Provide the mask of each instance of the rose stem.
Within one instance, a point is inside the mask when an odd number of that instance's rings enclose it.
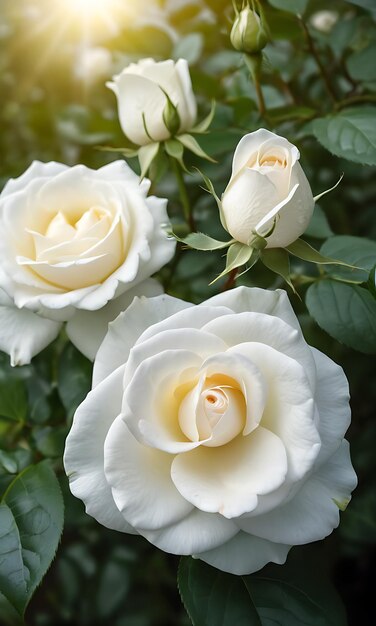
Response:
[[[180,198],[182,205],[183,209],[184,217],[188,225],[192,231],[196,231],[195,221],[193,217],[192,210],[183,174],[181,169],[177,160],[170,156],[170,161],[173,171],[175,175],[178,187]]]
[[[264,98],[261,85],[258,76],[254,76],[254,83],[256,91],[260,116],[265,118],[266,114],[266,107]]]
[[[301,16],[297,16],[304,32],[306,40],[309,50],[317,65],[319,69],[328,93],[333,103],[337,103],[337,97],[332,87],[330,79],[322,62],[318,53],[312,37],[307,26]]]
[[[230,271],[227,281],[224,284],[221,290],[222,291],[226,291],[234,287],[239,269],[240,268],[236,268]]]

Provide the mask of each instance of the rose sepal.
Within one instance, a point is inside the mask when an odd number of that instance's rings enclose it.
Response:
[[[318,264],[324,264],[322,265],[331,264],[346,267],[350,269],[363,269],[358,267],[339,260],[324,256],[322,254],[301,238],[298,238],[295,242],[291,243],[286,249],[292,255],[302,260]]]
[[[190,233],[185,237],[179,237],[177,234],[170,230],[168,234],[174,237],[178,241],[186,246],[196,250],[203,251],[212,251],[226,248],[237,242],[233,239],[226,242],[221,241],[213,238],[203,233],[199,232]]]
[[[248,263],[248,265],[244,273],[253,267],[258,260],[260,255],[260,251],[245,244],[238,242],[234,242],[229,246],[226,258],[226,265],[225,270],[218,275],[214,280],[208,284],[211,285],[231,272]]]

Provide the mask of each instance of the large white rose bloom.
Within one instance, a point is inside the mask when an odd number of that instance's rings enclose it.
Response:
[[[285,138],[264,129],[260,129],[243,137],[236,148],[233,159],[231,179],[222,197],[222,215],[225,227],[235,240],[249,245],[255,233],[265,237],[274,228],[272,233],[267,239],[267,248],[286,247],[302,235],[310,222],[314,207],[314,200],[309,183],[299,163],[299,150]]]
[[[325,538],[339,524],[339,507],[344,509],[357,482],[344,436],[350,420],[348,385],[342,369],[326,356],[307,345],[285,292],[241,287],[211,298],[198,307],[166,295],[138,299],[110,325],[94,364],[93,388],[77,411],[66,444],[64,461],[73,494],[85,501],[87,512],[108,528],[141,535],[160,548],[170,553],[192,555],[226,571],[244,575],[262,568],[268,561],[283,563],[291,546]]]
[[[121,160],[94,171],[82,165],[71,167],[55,162],[43,163],[35,161],[22,176],[7,183],[0,196],[0,349],[8,352],[14,365],[25,364],[57,336],[63,321],[68,321],[67,332],[79,349],[92,359],[107,330],[107,323],[118,315],[132,300],[135,295],[155,295],[163,291],[155,280],[146,280],[171,259],[174,253],[175,243],[166,236],[165,227],[168,222],[165,199],[146,196],[151,182],[145,179],[141,184],[137,175]]]
[[[166,93],[177,110],[180,120],[179,134],[188,131],[193,127],[196,120],[197,108],[192,87],[188,64],[185,59],[179,59],[176,63],[171,60],[156,63],[152,58],[141,59],[138,63],[132,63],[119,74],[113,77],[113,81],[106,84],[117,96],[119,119],[123,132],[131,141],[140,146],[169,139],[171,135],[164,120],[164,114],[167,103]]]

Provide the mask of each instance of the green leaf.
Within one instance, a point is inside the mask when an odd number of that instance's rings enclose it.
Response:
[[[189,65],[195,64],[200,58],[203,50],[204,42],[203,35],[200,33],[191,33],[183,37],[180,37],[175,45],[173,50],[172,57],[176,61],[182,58],[188,61]]]
[[[211,285],[215,282],[229,273],[233,270],[244,265],[252,258],[251,263],[251,267],[256,263],[259,257],[259,252],[248,245],[237,242],[230,245],[228,249],[226,260],[226,265],[225,270],[218,275],[210,284]]]
[[[243,577],[244,582],[256,608],[263,626],[346,626],[347,622],[344,607],[325,571],[325,561],[323,557],[319,558],[317,545],[313,549],[309,546],[298,547],[291,551],[284,567],[272,564],[267,565],[263,570],[252,575]]]
[[[324,211],[319,205],[315,205],[314,211],[310,222],[304,234],[305,236],[320,239],[326,239],[332,236],[333,232],[329,224],[328,220]]]
[[[313,130],[314,134],[320,143],[328,150],[337,156],[356,162],[369,165],[376,165],[376,107],[368,106],[353,107],[355,108],[344,109],[338,113],[328,117],[315,120],[313,123]]]
[[[316,110],[310,107],[304,106],[299,106],[288,105],[284,106],[274,107],[268,110],[268,116],[273,122],[277,122],[279,123],[296,119],[300,120],[304,120],[309,119],[315,116]]]
[[[157,155],[159,150],[160,143],[156,142],[152,143],[146,145],[139,148],[138,153],[138,157],[140,165],[141,171],[140,176],[142,180],[146,175],[148,171],[151,164]]]
[[[352,265],[340,260],[335,259],[323,256],[320,252],[315,249],[302,239],[298,239],[286,248],[290,254],[299,258],[306,261],[324,265],[329,264],[344,266],[351,269],[356,269]]]
[[[22,422],[25,421],[27,413],[27,396],[25,384],[21,379],[14,378],[4,379],[0,378],[0,415],[9,419]]]
[[[365,238],[349,236],[333,236],[324,243],[321,248],[321,253],[327,256],[335,257],[349,264],[363,269],[352,270],[342,267],[330,267],[327,271],[334,276],[351,282],[358,283],[366,282],[370,271],[376,262],[376,242]]]
[[[182,601],[194,626],[262,626],[262,623],[252,602],[241,577],[231,575],[213,568],[199,560],[195,560],[189,557],[181,557],[178,573],[178,586]]]
[[[31,597],[53,560],[63,527],[63,501],[58,481],[53,471],[47,462],[42,462],[23,471],[10,485],[0,504],[0,591],[22,616]]]
[[[266,249],[261,252],[261,260],[265,266],[275,273],[281,276],[291,288],[296,293],[294,286],[291,281],[290,274],[290,268],[289,257],[288,253],[285,249],[279,248],[273,248],[269,249]]]
[[[290,12],[296,14],[303,15],[307,7],[309,0],[269,0],[269,4],[270,4],[275,8]]]
[[[214,117],[216,108],[216,101],[212,99],[211,109],[209,114],[199,123],[194,127],[191,130],[192,133],[196,133],[198,134],[205,133],[209,127]]]
[[[349,74],[356,81],[376,81],[376,65],[375,61],[376,55],[376,42],[373,43],[359,51],[355,52],[349,56],[346,63]],[[376,3],[373,7],[376,8]]]
[[[348,2],[355,5],[365,9],[371,10],[375,10],[375,4],[374,0],[345,0]]]
[[[376,353],[376,300],[367,290],[356,285],[346,284],[332,280],[321,280],[310,286],[306,294],[306,304],[310,314],[321,328],[338,341],[356,350],[371,354]]]
[[[120,153],[129,158],[136,157],[138,153],[138,147],[133,148],[123,147],[100,146],[95,146],[97,150],[105,152],[109,152]]]
[[[77,350],[72,344],[68,343],[65,347],[60,357],[58,365],[58,391],[63,404],[67,412],[68,420],[71,419],[76,409],[86,396],[91,387],[92,363]]]
[[[174,237],[180,242],[185,244],[194,249],[204,251],[211,251],[225,248],[232,244],[234,241],[233,239],[227,242],[220,241],[213,238],[203,233],[198,232],[196,233],[191,233],[184,238],[180,238],[173,233]]]
[[[0,470],[4,470],[10,474],[14,474],[18,473],[31,463],[32,454],[31,454],[30,450],[20,448],[11,452],[0,450]]]
[[[205,152],[200,146],[196,140],[192,135],[187,134],[177,135],[176,139],[182,143],[184,147],[185,147],[192,152],[198,156],[214,163],[217,162]]]

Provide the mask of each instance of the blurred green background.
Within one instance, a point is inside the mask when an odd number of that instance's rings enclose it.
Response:
[[[230,177],[232,153],[242,135],[265,125],[295,142],[301,151],[301,161],[315,194],[333,185],[344,171],[344,178],[338,190],[322,199],[306,235],[316,247],[333,234],[376,239],[375,200],[376,180],[374,168],[331,155],[316,139],[312,130],[312,120],[350,104],[363,106],[376,102],[376,26],[371,2],[362,0],[351,2],[310,0],[303,17],[337,96],[337,104],[331,101],[296,14],[278,9],[284,5],[280,0],[263,2],[271,33],[261,82],[270,117],[260,120],[253,87],[239,53],[232,50],[229,39],[233,9],[228,0],[106,0],[0,0],[0,185],[22,173],[34,159],[98,167],[114,159],[114,154],[98,150],[98,145],[125,146],[118,120],[115,99],[104,83],[130,62],[149,55],[158,60],[188,58],[201,120],[209,111],[212,98],[218,103],[210,134],[199,139],[202,146],[218,163],[210,164],[190,155],[186,160],[188,167],[197,166],[209,176],[220,194]],[[29,464],[49,457],[61,481],[65,502],[65,528],[55,561],[35,594],[26,613],[27,624],[38,626],[110,623],[114,626],[182,626],[190,623],[181,604],[176,585],[178,559],[156,550],[143,539],[106,530],[85,514],[81,503],[70,495],[61,462],[64,441],[74,410],[90,387],[91,364],[62,337],[26,366],[11,370],[7,355],[0,354],[0,393],[4,385],[18,397],[22,420],[9,419],[0,403],[0,479],[0,491],[4,491],[16,473]],[[348,435],[360,484],[337,532],[316,547],[347,607],[349,625],[372,624],[376,534],[376,444],[374,358],[341,345],[317,326],[300,298],[290,295],[308,340],[343,366],[350,382],[353,422]],[[217,291],[218,285],[208,288],[208,283],[223,268],[222,254],[180,250],[175,260],[160,272],[160,279],[170,294],[198,303]],[[222,236],[214,200],[202,191],[198,173],[186,178],[198,229],[215,237]],[[176,226],[181,223],[179,199],[173,177],[163,159],[154,175],[153,193],[169,198],[169,213]],[[244,284],[275,288],[284,283],[260,264],[239,280]],[[304,298],[305,285],[299,282],[300,274],[315,276],[317,267],[296,261],[292,268],[299,294]],[[0,624],[17,625],[20,619],[0,595]],[[129,162],[137,170],[137,159]]]

